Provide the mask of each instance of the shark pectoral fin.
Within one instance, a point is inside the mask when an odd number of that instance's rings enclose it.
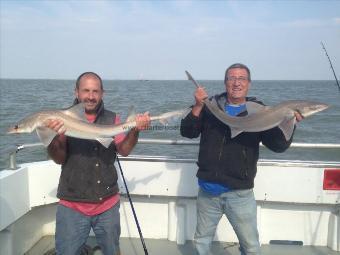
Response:
[[[113,141],[113,138],[97,138],[96,140],[100,143],[106,148],[108,148]]]
[[[238,135],[244,131],[236,128],[230,128],[231,132],[231,138],[233,138],[237,136]]]
[[[126,122],[134,121],[136,117],[136,114],[134,106],[130,106],[128,113],[128,118],[127,116]]]
[[[287,141],[291,139],[292,134],[293,134],[296,121],[295,117],[289,119],[287,119],[281,122],[278,127],[280,128],[284,135]]]
[[[168,119],[159,119],[159,121],[162,125],[167,126],[169,123]]]
[[[57,133],[49,128],[45,127],[39,127],[35,129],[40,140],[44,145],[46,148],[49,145],[57,134]]]

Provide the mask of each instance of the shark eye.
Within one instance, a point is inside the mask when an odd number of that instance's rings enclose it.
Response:
[[[16,125],[15,124],[14,129],[18,129],[19,127],[20,126]]]

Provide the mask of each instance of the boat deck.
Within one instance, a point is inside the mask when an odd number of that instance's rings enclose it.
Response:
[[[340,255],[340,252],[333,251],[326,247],[312,246],[288,245],[262,245],[261,250],[262,255]],[[185,245],[177,245],[176,242],[172,242],[167,240],[157,239],[144,239],[148,250],[148,254],[153,255],[196,255],[193,243],[192,241],[187,241]],[[143,255],[145,254],[139,238],[121,238],[120,245],[121,243],[121,255]],[[212,254],[217,255],[238,255],[240,254],[237,243],[214,242],[212,246]],[[24,255],[41,255],[54,248],[54,236],[45,236],[29,251]],[[96,242],[94,237],[90,237],[87,244],[92,247],[96,247]],[[102,253],[98,250],[93,253],[93,255],[102,255]],[[51,255],[53,254],[49,253],[47,254]]]

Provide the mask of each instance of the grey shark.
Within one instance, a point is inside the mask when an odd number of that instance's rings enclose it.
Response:
[[[249,115],[242,117],[234,117],[227,115],[224,111],[220,109],[215,99],[211,101],[208,99],[204,99],[204,104],[214,116],[222,122],[230,127],[231,131],[231,137],[233,138],[243,132],[258,132],[267,130],[278,126],[282,131],[286,139],[289,140],[293,133],[296,120],[295,116],[295,112],[300,113],[305,118],[328,108],[329,106],[326,104],[318,102],[302,100],[295,100],[285,101],[273,106],[266,106],[253,102],[249,101],[245,104]],[[198,87],[199,85],[187,71],[186,72],[189,80],[190,80]]]
[[[49,145],[57,133],[45,126],[46,120],[57,119],[62,120],[66,130],[65,135],[78,138],[96,140],[100,142],[103,146],[108,147],[113,140],[112,137],[118,134],[127,132],[136,126],[135,115],[134,113],[129,114],[126,122],[118,125],[105,125],[90,123],[85,119],[84,110],[84,104],[78,104],[68,109],[62,110],[56,110],[42,111],[34,113],[21,120],[7,131],[9,134],[22,133],[32,133],[35,129],[41,141],[45,146]],[[190,111],[188,108],[176,111],[168,112],[155,116],[150,117],[151,121],[159,121],[165,125],[169,119],[179,117],[184,115]]]
[[[323,103],[303,100],[288,100],[280,103],[274,106],[265,106],[252,102],[247,102],[246,107],[249,114],[243,117],[233,117],[229,116],[218,107],[217,103],[211,102],[205,105],[214,115],[218,119],[229,126],[231,130],[231,138],[235,137],[243,132],[258,132],[268,130],[278,126],[282,131],[286,139],[289,140],[293,134],[295,123],[296,123],[295,112],[300,113],[305,118],[328,108],[328,105]]]

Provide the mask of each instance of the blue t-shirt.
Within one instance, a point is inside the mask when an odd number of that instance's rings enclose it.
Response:
[[[246,104],[237,105],[227,104],[225,107],[225,112],[231,116],[236,116],[242,112],[244,112],[246,109]]]
[[[219,195],[226,192],[230,191],[231,189],[225,185],[210,182],[199,179],[198,178],[198,183],[201,189],[202,189],[206,192],[213,195]],[[227,104],[225,107],[225,112],[231,116],[236,116],[240,113],[246,110],[246,104],[237,105],[233,105]]]

